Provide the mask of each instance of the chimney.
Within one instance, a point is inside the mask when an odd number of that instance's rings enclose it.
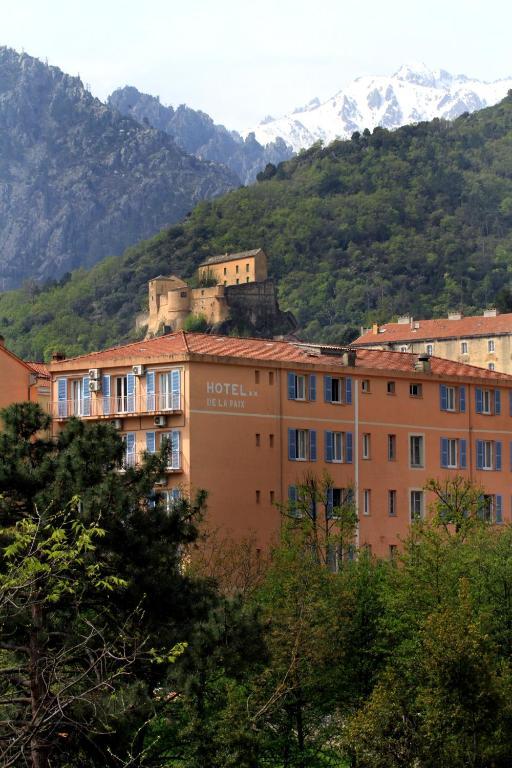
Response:
[[[486,317],[495,317],[499,314],[496,308],[490,308],[485,310],[484,311],[483,316]]]
[[[379,325],[375,323],[372,326],[372,334],[374,335],[378,335],[379,331]]]
[[[427,373],[431,372],[430,354],[425,353],[421,353],[417,358],[414,364],[414,371],[421,371]]]
[[[448,319],[451,320],[461,320],[462,318],[462,314],[459,312],[452,312],[448,314]]]
[[[397,321],[398,324],[412,324],[413,320],[413,318],[408,316],[409,315],[404,315],[402,316],[398,316]]]
[[[357,352],[355,348],[351,348],[344,352],[342,356],[343,365],[350,367],[355,367],[356,362]]]
[[[57,351],[52,353],[52,362],[57,362],[66,359],[66,356],[64,352],[61,352]]]

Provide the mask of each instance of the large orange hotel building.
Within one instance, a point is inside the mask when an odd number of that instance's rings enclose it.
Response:
[[[208,523],[237,538],[254,531],[263,547],[280,527],[279,503],[295,498],[295,490],[308,470],[320,476],[326,469],[332,479],[332,502],[336,506],[351,487],[358,512],[358,544],[371,546],[374,554],[387,557],[407,534],[411,521],[427,514],[429,501],[423,486],[429,478],[443,479],[461,474],[485,488],[489,514],[495,523],[511,522],[512,418],[512,376],[443,359],[400,352],[345,348],[293,342],[233,338],[179,331],[155,338],[51,363],[52,395],[51,409],[56,430],[70,417],[112,421],[125,438],[127,464],[138,462],[143,451],[156,451],[164,437],[172,444],[168,470],[160,488],[170,505],[178,494],[201,488],[208,490]]]

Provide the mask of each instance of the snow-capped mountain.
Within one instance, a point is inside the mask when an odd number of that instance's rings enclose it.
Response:
[[[349,138],[353,132],[381,126],[392,130],[402,125],[440,117],[452,119],[465,112],[471,112],[494,104],[506,96],[508,90],[512,88],[512,78],[498,80],[490,83],[468,78],[463,75],[453,75],[444,70],[430,70],[423,64],[403,65],[393,76],[366,76],[358,78],[322,104],[317,98],[292,113],[279,118],[267,117],[255,127],[245,132],[253,131],[259,144],[266,145],[280,137],[296,151],[309,146],[321,138],[326,144],[337,138]]]

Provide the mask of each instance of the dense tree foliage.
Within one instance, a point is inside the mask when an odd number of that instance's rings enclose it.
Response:
[[[29,285],[0,297],[0,330],[17,352],[34,358],[63,345],[70,354],[86,351],[135,337],[134,315],[147,305],[147,281],[158,274],[177,273],[190,278],[199,262],[211,254],[262,246],[269,256],[271,274],[279,283],[281,305],[295,313],[304,337],[340,342],[354,336],[359,326],[407,312],[427,318],[461,306],[469,314],[497,301],[508,308],[512,253],[512,96],[496,106],[447,122],[438,119],[390,132],[379,128],[324,147],[317,145],[275,168],[269,166],[256,184],[199,205],[181,224],[127,250],[123,257],[107,259],[90,271],[75,271],[57,283],[40,286]]]

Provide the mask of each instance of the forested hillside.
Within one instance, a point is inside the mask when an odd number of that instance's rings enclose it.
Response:
[[[303,337],[341,343],[356,335],[358,326],[406,312],[423,317],[441,314],[461,305],[468,314],[495,302],[499,291],[509,284],[512,267],[512,94],[497,106],[447,122],[437,120],[388,132],[380,128],[324,148],[317,146],[276,167],[268,166],[256,185],[236,190],[209,203],[201,203],[182,223],[130,249],[121,257],[104,261],[89,272],[75,272],[59,284],[48,284],[41,289],[32,285],[0,297],[0,330],[15,351],[34,358],[58,346],[74,354],[134,337],[134,316],[146,303],[147,280],[161,273],[179,273],[189,277],[200,260],[214,253],[263,247],[269,256],[271,273],[279,283],[282,308],[295,312]]]

